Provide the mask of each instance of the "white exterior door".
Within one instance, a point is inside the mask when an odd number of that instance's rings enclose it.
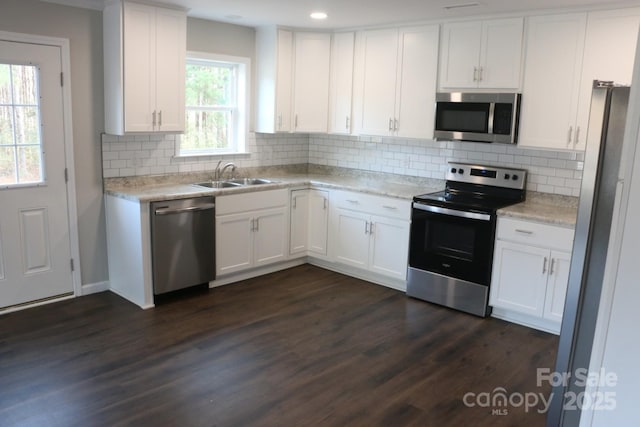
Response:
[[[71,265],[71,242],[65,170],[66,164],[65,147],[63,89],[61,85],[62,49],[58,46],[48,46],[26,43],[0,41],[0,311],[22,304],[73,294],[74,289]]]

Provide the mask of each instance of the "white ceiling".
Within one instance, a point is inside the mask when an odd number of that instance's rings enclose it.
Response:
[[[320,29],[333,29],[362,27],[446,19],[462,17],[515,13],[549,9],[560,9],[582,7],[610,7],[640,5],[640,0],[633,1],[625,0],[157,0],[156,2],[173,4],[189,9],[188,16],[255,27],[253,26],[276,24],[285,26]],[[104,0],[41,0],[50,2],[101,10]],[[313,21],[308,15],[315,10],[325,11],[329,16],[325,21]],[[463,5],[477,2],[476,6],[446,9],[445,6]]]

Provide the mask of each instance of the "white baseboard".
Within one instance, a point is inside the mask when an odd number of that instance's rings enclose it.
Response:
[[[323,268],[353,277],[380,285],[403,292],[406,292],[406,281],[383,276],[378,274],[372,273],[368,271],[355,268],[334,262],[330,262],[317,258],[311,257],[307,260],[309,264]]]
[[[100,282],[85,284],[81,285],[81,296],[89,295],[92,294],[106,291],[110,289],[109,281],[104,281]]]

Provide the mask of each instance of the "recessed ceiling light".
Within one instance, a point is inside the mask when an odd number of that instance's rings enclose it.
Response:
[[[323,12],[313,12],[309,15],[312,19],[321,20],[325,19],[328,17],[327,13]]]

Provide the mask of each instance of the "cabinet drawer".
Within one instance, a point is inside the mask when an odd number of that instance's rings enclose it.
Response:
[[[574,234],[574,229],[526,221],[516,220],[510,218],[498,217],[496,237],[497,239],[513,241],[530,245],[562,250],[569,252],[573,251],[572,250]]]
[[[282,206],[286,206],[288,201],[288,189],[279,189],[275,190],[260,191],[216,197],[216,216],[234,213],[239,213],[262,209]]]
[[[408,200],[370,195],[362,193],[342,191],[334,191],[331,195],[332,202],[336,207],[346,209],[363,212],[369,214],[409,220],[411,213],[411,202]]]

